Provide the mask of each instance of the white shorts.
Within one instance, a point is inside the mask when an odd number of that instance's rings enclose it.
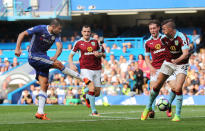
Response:
[[[164,61],[160,69],[160,70],[161,73],[171,76],[174,72],[177,76],[177,74],[182,73],[186,75],[187,75],[187,72],[189,64],[186,64],[178,65],[165,61]]]
[[[150,81],[152,81],[156,82],[160,71],[160,69],[157,69],[156,74],[155,75],[151,75],[150,77]],[[168,77],[167,81],[175,80],[176,78],[176,74],[174,72],[172,75]]]
[[[155,75],[150,75],[150,81],[155,81],[153,82],[157,81],[157,76],[158,78],[159,72],[161,70],[157,69]]]
[[[169,81],[176,80],[176,74],[174,72],[171,76],[170,75],[166,81]]]
[[[85,69],[81,69],[81,74],[84,78],[85,77],[94,82],[94,86],[97,87],[101,87],[101,70],[93,70]]]

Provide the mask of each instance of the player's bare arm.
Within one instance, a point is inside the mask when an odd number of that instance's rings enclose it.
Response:
[[[183,51],[182,49],[182,54],[179,58],[170,60],[172,61],[172,63],[177,64],[184,60],[185,59],[187,59],[189,54],[189,50],[188,49],[184,49]]]
[[[156,74],[156,70],[151,64],[150,56],[145,56],[145,61],[147,65],[150,69],[150,71],[151,75],[155,75]]]
[[[15,54],[18,58],[21,54],[21,44],[24,38],[24,37],[29,35],[27,31],[23,31],[25,32],[20,33],[17,39],[17,42],[15,52]]]
[[[60,55],[62,52],[62,43],[60,42],[56,42],[57,50],[55,55],[54,56],[54,57],[49,58],[54,61],[57,60],[57,59]]]
[[[75,64],[73,64],[73,58],[74,54],[70,53],[69,57],[69,61],[68,59],[70,66],[70,68],[73,70],[77,71],[77,68]]]

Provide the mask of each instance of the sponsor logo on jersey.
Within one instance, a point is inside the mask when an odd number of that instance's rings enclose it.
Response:
[[[92,52],[93,51],[92,47],[88,47],[87,50],[88,52]]]
[[[161,47],[161,45],[160,44],[156,44],[155,47],[158,51]]]
[[[169,51],[173,54],[177,54],[181,52],[180,51]]]
[[[175,40],[175,44],[177,47],[179,43],[178,40]]]
[[[42,34],[44,35],[40,35],[43,37],[45,37],[45,34]]]
[[[84,53],[84,55],[94,55],[94,53],[92,52],[88,52]]]
[[[95,42],[91,42],[92,45],[95,46]]]
[[[158,50],[157,50],[153,52],[155,54],[160,52],[165,51],[165,48],[163,48]]]
[[[171,46],[170,49],[172,51],[176,51],[176,47],[175,46]]]

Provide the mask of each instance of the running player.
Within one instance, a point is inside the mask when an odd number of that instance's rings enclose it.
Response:
[[[95,107],[95,97],[99,96],[100,95],[101,81],[101,67],[102,69],[101,62],[101,57],[105,57],[104,49],[100,47],[99,42],[91,38],[91,27],[86,25],[82,27],[82,32],[81,30],[82,36],[82,38],[76,42],[69,56],[69,62],[72,69],[76,69],[76,67],[73,63],[73,57],[77,51],[80,51],[81,55],[80,53],[79,63],[80,62],[81,75],[88,78],[90,81],[91,79],[91,84],[88,86],[89,88],[88,94],[86,96],[87,99],[89,99],[90,104],[92,112],[92,116],[99,116],[99,115]]]
[[[157,20],[151,20],[148,25],[151,36],[150,37],[145,43],[145,61],[146,63],[150,69],[151,76],[150,79],[150,87],[152,87],[155,82],[157,81],[157,77],[159,73],[159,70],[162,64],[166,58],[167,57],[165,57],[167,53],[166,46],[162,44],[161,40],[160,40],[162,35],[163,34],[159,33],[160,27],[160,22]],[[154,118],[155,114],[155,100],[152,105],[152,109],[149,114],[149,116],[150,118]],[[175,79],[173,79],[173,75],[169,81],[169,83],[174,83]],[[152,56],[152,60],[150,59],[150,55]],[[171,87],[172,88],[173,88],[172,84]],[[153,89],[149,89],[151,90]]]
[[[188,42],[185,35],[182,33],[176,30],[174,21],[171,19],[169,19],[162,22],[162,30],[165,35],[161,38],[162,43],[167,47],[166,49],[170,51],[170,52],[166,54],[167,59],[164,61],[160,69],[160,72],[158,76],[157,80],[152,87],[153,88],[150,94],[150,98],[148,103],[141,116],[141,120],[146,120],[148,115],[151,110],[151,107],[153,102],[158,95],[160,90],[162,86],[169,76],[173,74],[174,72],[176,75],[176,81],[177,81],[175,86],[176,100],[176,113],[172,121],[180,121],[180,117],[182,104],[183,99],[182,92],[182,87],[185,80],[188,66],[188,59],[189,49]]]
[[[39,99],[38,110],[35,116],[38,119],[45,120],[49,120],[51,119],[47,118],[45,113],[44,112],[44,108],[47,96],[48,82],[49,69],[51,68],[55,68],[60,70],[64,73],[70,75],[79,79],[83,81],[87,84],[91,82],[87,79],[88,78],[83,77],[76,72],[70,69],[65,67],[61,62],[57,60],[58,56],[61,54],[62,50],[62,44],[60,39],[60,35],[62,28],[62,24],[60,20],[59,19],[55,19],[51,21],[50,25],[39,25],[31,28],[19,34],[15,51],[15,54],[18,58],[21,54],[21,44],[23,40],[26,36],[32,35],[31,44],[28,51],[29,52],[28,61],[31,66],[35,69],[36,73],[36,78],[39,82],[41,89],[39,93]],[[47,56],[47,52],[49,48],[53,45],[54,42],[56,42],[57,50],[54,56],[52,57]]]

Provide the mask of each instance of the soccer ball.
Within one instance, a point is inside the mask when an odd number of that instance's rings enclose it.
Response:
[[[167,99],[165,98],[160,98],[157,104],[158,109],[161,111],[166,111],[168,109],[169,103]]]

